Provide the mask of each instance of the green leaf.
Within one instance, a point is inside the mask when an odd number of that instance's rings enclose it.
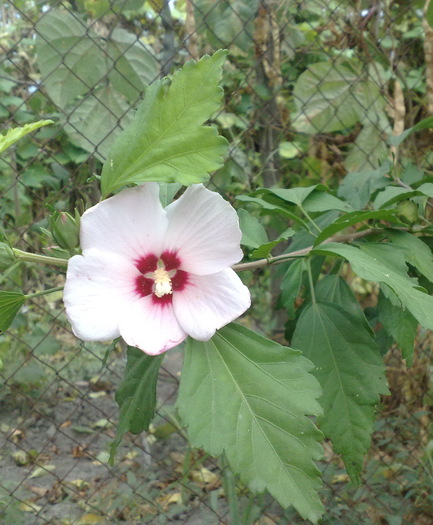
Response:
[[[134,434],[138,434],[147,429],[154,416],[156,401],[156,387],[159,369],[165,354],[154,356],[150,356],[136,348],[128,347],[127,356],[127,362],[124,377],[116,393],[115,398],[120,410],[116,435],[111,445],[110,462],[113,461],[117,448],[121,441],[124,434],[129,431]]]
[[[319,187],[321,190],[326,188],[322,185],[317,184],[312,186],[306,187],[300,187],[289,189],[281,189],[277,188],[269,189],[259,189],[254,193],[258,195],[262,194],[271,193],[284,200],[298,206],[302,206],[303,202],[309,197],[311,193]]]
[[[306,71],[300,75],[295,84],[293,93],[295,102],[298,110],[293,119],[294,126],[297,131],[312,134],[336,131],[351,127],[359,121],[363,110],[360,98],[364,83],[360,83],[358,74],[344,65],[331,61],[321,62],[310,65]],[[369,87],[373,88],[373,82],[368,82]],[[374,90],[379,91],[377,85]]]
[[[153,82],[158,75],[160,66],[150,50],[148,50],[141,40],[137,40],[136,35],[120,28],[115,28],[107,42],[107,51],[109,56],[108,63],[108,68],[110,71],[108,77],[113,88],[127,98],[131,104],[135,104],[147,85]]]
[[[424,195],[430,198],[433,198],[433,183],[429,182],[426,182],[416,187],[417,191],[419,191]]]
[[[0,334],[2,334],[10,325],[22,306],[25,300],[25,296],[21,293],[16,292],[0,291]]]
[[[409,311],[395,305],[381,293],[379,294],[378,309],[378,319],[385,329],[387,333],[391,335],[401,349],[403,358],[406,359],[407,365],[411,366],[413,362],[414,350],[414,342],[418,326],[418,322]]]
[[[416,279],[408,276],[408,269],[405,258],[405,250],[399,246],[388,243],[380,242],[368,242],[360,245],[360,249],[365,253],[372,257],[376,261],[380,262],[386,266],[391,268],[402,276],[417,285]]]
[[[92,18],[99,18],[105,15],[110,8],[113,4],[108,0],[76,0],[76,4],[80,11],[84,11],[88,13]]]
[[[257,218],[242,208],[237,211],[239,219],[239,224],[242,234],[241,244],[250,248],[256,248],[268,242],[268,238],[264,228]]]
[[[302,350],[303,354],[315,364],[314,374],[322,386],[324,394],[320,401],[325,413],[319,420],[320,427],[326,436],[332,441],[334,450],[342,455],[348,473],[354,482],[358,481],[362,467],[364,455],[370,447],[370,435],[372,431],[375,417],[375,407],[379,400],[379,394],[388,393],[385,376],[385,368],[370,332],[363,323],[339,306],[334,304],[316,302],[307,306],[302,313],[296,327],[292,342],[293,346]]]
[[[95,151],[101,160],[105,160],[112,143],[122,128],[130,122],[132,115],[131,105],[135,104],[146,85],[155,79],[159,72],[159,65],[155,58],[142,42],[137,40],[136,35],[119,28],[114,29],[106,39],[97,35],[77,13],[72,14],[63,9],[51,9],[37,24],[37,38],[36,43],[38,62],[47,91],[51,98],[68,116],[65,123],[65,129],[75,144],[91,153]]]
[[[384,80],[374,80],[374,72],[370,71],[370,79],[364,83],[362,81],[359,87],[361,93],[356,93],[363,108],[360,117],[360,121],[363,126],[356,138],[354,143],[348,147],[349,153],[344,162],[344,166],[348,172],[359,171],[368,168],[377,168],[382,160],[387,157],[388,149],[384,137],[393,132],[389,123],[389,118],[385,110],[386,102],[384,97],[380,92],[379,87]]]
[[[177,404],[179,414],[188,431],[190,443],[195,447],[202,447],[211,455],[225,454],[230,466],[253,491],[267,490],[284,508],[292,504],[304,518],[316,522],[324,510],[316,492],[319,485],[319,473],[313,462],[321,457],[322,453],[319,443],[320,435],[309,416],[317,414],[319,409],[316,399],[320,394],[318,384],[310,374],[311,363],[297,352],[266,339],[243,327],[232,324],[222,329],[207,343],[188,339]]]
[[[333,235],[355,224],[361,223],[370,220],[389,220],[395,217],[395,212],[391,210],[370,211],[367,210],[363,211],[357,211],[345,214],[338,218],[331,224],[322,230],[322,231],[317,237],[315,241],[315,245],[318,245]]]
[[[106,196],[123,185],[148,181],[178,182],[187,185],[207,180],[209,172],[222,167],[222,157],[226,152],[227,141],[219,135],[215,128],[202,125],[219,107],[223,91],[218,85],[222,72],[222,66],[227,52],[219,50],[212,57],[206,56],[196,63],[191,61],[174,74],[171,85],[167,86],[165,81],[158,81],[147,88],[134,120],[117,139],[103,168],[101,178],[102,194]]]
[[[343,257],[349,261],[354,272],[359,276],[364,279],[386,284],[392,289],[399,299],[403,307],[408,309],[423,327],[433,330],[433,297],[420,290],[416,280],[410,278],[403,273],[399,259],[397,246],[382,245],[382,257],[377,249],[371,255],[367,250],[373,251],[371,246],[366,245],[361,248],[337,243],[326,243],[315,248],[313,252],[333,254]]]
[[[426,129],[430,129],[433,128],[433,117],[427,117],[419,122],[413,127],[406,130],[402,134],[395,136],[391,135],[387,138],[391,146],[399,146],[408,136],[414,132]]]
[[[307,224],[299,217],[292,212],[286,207],[282,205],[276,204],[272,202],[269,202],[263,198],[256,197],[247,195],[240,195],[235,198],[244,202],[249,202],[254,203],[258,205],[265,210],[273,212],[280,213],[293,220],[302,226],[306,229],[308,229]]]
[[[433,4],[430,2],[427,3],[427,8],[425,14],[425,18],[430,28],[433,28]],[[433,122],[432,125],[433,127]]]
[[[63,9],[50,9],[39,21],[36,26],[36,50],[38,58],[38,65],[48,93],[57,106],[64,108],[78,96],[88,92],[101,82],[107,73],[107,68],[104,54],[98,44],[101,40],[93,30],[89,28],[80,16]]]
[[[433,283],[433,257],[431,249],[419,238],[407,232],[394,230],[388,230],[387,234],[391,242],[403,248],[405,252],[405,257],[407,262],[416,268],[429,280]]]
[[[278,151],[279,155],[283,158],[292,159],[296,157],[302,152],[302,147],[298,144],[300,143],[294,142],[283,141],[279,143],[278,147]]]
[[[4,151],[19,140],[26,135],[39,128],[53,123],[53,120],[40,120],[40,121],[27,124],[21,127],[13,128],[9,129],[5,134],[0,135],[0,154]]]
[[[425,182],[426,177],[423,169],[421,169],[415,164],[411,161],[407,161],[407,163],[403,166],[403,171],[401,174],[401,180],[408,185],[414,187]],[[429,176],[426,180],[432,180]]]
[[[383,208],[400,201],[405,200],[409,198],[414,196],[418,196],[423,195],[415,190],[413,190],[401,187],[392,186],[388,186],[382,191],[378,193],[374,201],[373,205],[376,210]]]
[[[39,67],[48,93],[54,102],[63,109],[67,108],[78,96],[92,93],[96,87],[106,87],[127,98],[130,104],[135,104],[145,87],[157,77],[159,72],[159,65],[153,54],[135,34],[117,27],[106,37],[100,36],[89,27],[80,15],[61,9],[50,9],[37,24],[36,47]],[[106,106],[106,113],[109,114],[110,106]],[[106,132],[112,128],[105,127]]]
[[[344,198],[354,209],[359,210],[365,207],[369,201],[372,194],[379,189],[388,186],[390,183],[390,179],[384,176],[391,170],[391,163],[387,161],[381,165],[378,169],[360,172],[349,173],[343,180],[338,189],[338,195]]]
[[[298,296],[299,295],[303,279],[303,275],[305,270],[305,266],[304,259],[300,258],[292,262],[289,266],[285,274],[281,284],[281,292],[280,301],[286,310],[289,319],[293,319],[295,316],[295,301]]]
[[[431,198],[433,197],[433,183],[424,183],[416,189],[409,189],[401,187],[390,186],[378,194],[374,202],[375,209],[382,208],[403,200],[418,196],[425,196]]]
[[[127,11],[139,11],[143,6],[144,0],[110,0],[110,4],[109,4],[112,8],[114,12],[119,13]],[[157,2],[157,0],[153,0],[153,3]],[[93,0],[86,0],[91,2]]]
[[[124,98],[108,86],[103,86],[87,96],[75,109],[71,110],[64,128],[70,137],[72,142],[76,145],[91,153],[95,152],[99,159],[104,160],[108,157],[110,149],[116,137],[121,133],[121,129],[130,123],[133,115],[130,110],[130,106]]]
[[[367,330],[371,332],[370,327],[362,309],[352,290],[345,280],[340,276],[336,274],[328,275],[319,281],[315,287],[314,291],[317,301],[324,303],[336,304],[360,322],[363,323]]]
[[[289,228],[283,232],[276,240],[269,242],[263,244],[251,253],[251,258],[267,258],[274,247],[283,241],[291,237],[295,234],[295,230],[293,228]]]
[[[181,189],[182,185],[178,183],[169,183],[159,182],[160,190],[160,198],[161,204],[164,208],[168,206],[173,200],[178,191]]]
[[[386,158],[388,151],[387,145],[383,137],[385,136],[384,131],[378,122],[373,121],[365,124],[359,133],[354,143],[349,146],[349,153],[344,162],[345,169],[349,172],[360,171],[364,169],[376,168],[383,159]]]
[[[215,2],[215,0],[196,0],[193,2],[197,31],[204,32],[204,41],[213,48],[230,47],[233,54],[239,53],[243,56],[250,51],[252,42],[251,37],[254,32],[254,24],[259,7],[259,0],[227,0]],[[255,91],[258,87],[256,83]]]
[[[344,212],[350,212],[354,211],[351,205],[334,196],[329,193],[316,191],[311,194],[307,197],[303,203],[303,208],[309,212],[323,212],[331,210],[338,210]]]

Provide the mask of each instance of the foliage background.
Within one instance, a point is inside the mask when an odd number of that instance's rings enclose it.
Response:
[[[422,13],[428,4],[408,1],[229,0],[75,0],[70,2],[17,0],[0,5],[0,120],[5,129],[44,118],[55,121],[20,142],[0,160],[0,219],[11,243],[24,250],[50,253],[52,238],[41,236],[51,210],[82,211],[100,198],[97,176],[113,139],[130,120],[147,84],[173,72],[187,61],[226,47],[230,53],[224,69],[224,106],[212,119],[231,145],[225,166],[213,175],[210,185],[239,208],[236,196],[262,186],[294,187],[322,183],[335,188],[348,171],[359,172],[377,168],[389,155],[385,140],[433,113],[433,32]],[[118,412],[111,398],[124,368],[123,350],[117,347],[107,356],[106,345],[79,344],[69,331],[59,295],[40,298],[18,316],[8,334],[1,336],[0,509],[4,522],[39,523],[173,522],[182,523],[302,523],[293,511],[283,511],[266,496],[252,498],[223,464],[188,448],[172,408],[182,353],[175,350],[165,362],[159,386],[159,409],[155,427],[146,436],[126,439],[115,468],[107,466],[108,450]],[[328,446],[322,468],[325,484],[322,496],[327,509],[323,523],[430,523],[433,517],[431,415],[431,335],[420,331],[413,368],[403,366],[395,347],[386,355],[392,396],[383,401],[371,452],[367,458],[360,488],[351,487],[342,465]],[[255,298],[246,322],[253,328],[283,342],[285,318],[274,314],[280,287],[278,276],[267,271],[244,275]],[[394,158],[407,178],[432,169],[431,131],[411,135]],[[0,275],[3,288],[36,291],[48,280],[53,286],[62,284],[63,277],[53,269],[42,270],[18,264]],[[378,297],[369,284],[348,274],[348,279],[364,306],[374,305]],[[269,235],[280,227],[271,221],[266,225]]]

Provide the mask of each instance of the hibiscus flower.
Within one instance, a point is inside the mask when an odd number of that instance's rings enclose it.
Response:
[[[87,341],[103,341],[122,336],[128,345],[137,347],[151,355],[159,354],[181,343],[188,335],[200,341],[209,340],[217,330],[242,314],[250,305],[250,293],[230,266],[242,259],[240,245],[241,233],[236,212],[220,195],[200,185],[190,186],[181,197],[164,209],[160,204],[158,184],[151,182],[133,188],[127,189],[87,210],[82,216],[80,233],[82,254],[72,257],[69,261],[64,292],[64,301],[68,318],[77,337]]]

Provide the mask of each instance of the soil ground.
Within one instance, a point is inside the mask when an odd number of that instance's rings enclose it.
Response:
[[[190,454],[185,440],[179,433],[171,431],[171,425],[162,418],[172,411],[177,389],[177,380],[181,367],[181,353],[174,351],[167,354],[158,383],[158,401],[157,432],[163,436],[158,439],[150,432],[138,436],[126,435],[118,449],[114,467],[108,465],[109,448],[115,434],[118,408],[114,400],[114,392],[124,366],[123,360],[119,359],[95,381],[64,382],[59,375],[34,401],[31,397],[11,394],[4,400],[0,415],[0,523],[17,525],[24,524],[83,525],[93,523],[187,523],[191,525],[223,523],[224,510],[218,494],[221,485],[214,465],[204,463]],[[185,469],[185,461],[198,460],[198,467]],[[210,492],[213,492],[214,509],[208,504]]]

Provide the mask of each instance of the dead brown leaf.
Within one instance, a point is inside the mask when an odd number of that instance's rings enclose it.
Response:
[[[73,458],[80,458],[85,457],[88,455],[87,448],[80,445],[79,445],[72,447],[71,453]]]
[[[67,497],[67,493],[65,489],[60,483],[55,483],[49,492],[48,501],[51,503],[56,503],[60,501],[61,501]]]
[[[27,486],[27,489],[36,494],[40,497],[44,497],[49,491],[49,489],[41,487],[30,485],[32,486]]]
[[[22,430],[18,429],[14,429],[12,433],[10,438],[13,443],[17,443],[23,440],[25,436],[25,434]]]

